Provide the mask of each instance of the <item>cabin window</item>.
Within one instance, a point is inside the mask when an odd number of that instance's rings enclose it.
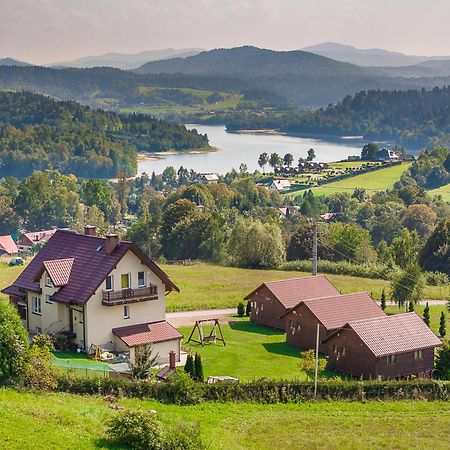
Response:
[[[123,315],[124,319],[128,319],[130,318],[130,314],[129,305],[125,305],[123,308]]]
[[[144,287],[146,286],[145,273],[146,272],[140,271],[142,272],[138,272],[138,287]]]
[[[52,280],[51,279],[48,274],[46,274],[45,279],[45,286],[48,287],[52,288],[53,286]]]
[[[395,364],[397,360],[396,355],[387,355],[386,358],[386,365],[390,365]]]
[[[41,299],[38,297],[33,297],[32,300],[32,313],[40,315],[41,313]]]
[[[51,304],[53,303],[51,299],[51,296],[47,294],[46,297],[46,303]]]
[[[346,354],[346,347],[342,347],[341,350],[340,355],[341,353],[341,355],[343,358]]]
[[[113,277],[112,275],[108,275],[106,278],[106,291],[112,291],[113,289]]]
[[[264,306],[264,304],[261,304],[260,309],[261,312],[263,312]]]
[[[414,358],[415,360],[419,360],[423,359],[423,350],[417,350],[415,351],[414,352]]]
[[[336,344],[334,344],[332,348],[332,351],[335,355],[338,351],[338,348]]]
[[[130,274],[122,274],[121,277],[121,288],[124,289],[129,289],[130,287]]]

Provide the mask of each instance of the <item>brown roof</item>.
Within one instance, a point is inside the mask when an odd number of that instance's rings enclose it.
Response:
[[[416,313],[412,312],[378,318],[356,321],[346,324],[345,328],[349,327],[355,331],[356,333],[376,357],[380,357],[392,354],[403,353],[421,349],[439,346],[442,343],[430,329]]]
[[[339,295],[339,292],[324,275],[318,275],[316,276],[311,276],[298,278],[294,278],[263,283],[256,289],[245,297],[246,300],[250,299],[261,287],[266,286],[280,302],[286,308],[291,308],[303,300],[321,297],[326,297]]]
[[[73,266],[74,258],[68,258],[62,259],[48,261],[44,261],[43,265],[48,274],[51,279],[54,286],[59,287],[66,285],[69,281],[70,276]]]
[[[111,254],[106,253],[105,246],[105,238],[82,235],[71,231],[57,230],[47,243],[33,259],[13,284],[14,288],[26,291],[40,292],[39,278],[44,266],[44,262],[65,259],[73,259],[73,263],[69,281],[52,296],[53,300],[63,303],[86,303],[99,287],[106,277],[129,250],[133,252],[164,284],[166,290],[170,291],[174,290],[178,291],[177,287],[159,267],[135,245],[127,241],[121,241]],[[9,287],[1,292],[8,293]]]
[[[57,231],[54,229],[50,230],[45,230],[34,232],[23,233],[18,240],[19,244],[24,245],[34,245],[42,242],[44,243],[48,241],[53,235]]]
[[[365,292],[356,293],[329,297],[305,300],[299,304],[304,303],[307,308],[311,311],[327,330],[333,330],[344,326],[347,322],[375,317],[383,317],[386,315],[374,300]],[[291,309],[296,310],[296,307]]]
[[[10,235],[3,235],[5,236],[0,236],[0,250],[2,250],[8,254],[10,255],[18,253],[18,249],[15,242],[14,241]]]
[[[153,322],[127,326],[113,329],[113,334],[120,338],[128,347],[133,347],[145,344],[150,344],[178,339],[182,339],[183,335],[179,332],[171,325],[165,321],[158,322]]]

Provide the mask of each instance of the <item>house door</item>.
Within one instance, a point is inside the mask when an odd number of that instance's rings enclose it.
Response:
[[[69,309],[69,330],[70,332],[74,332],[74,327],[73,310],[71,309]]]

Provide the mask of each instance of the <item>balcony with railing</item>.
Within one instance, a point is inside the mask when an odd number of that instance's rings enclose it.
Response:
[[[123,289],[119,291],[103,291],[102,303],[106,306],[111,306],[127,304],[153,300],[157,300],[158,298],[157,286],[153,285],[144,287]]]

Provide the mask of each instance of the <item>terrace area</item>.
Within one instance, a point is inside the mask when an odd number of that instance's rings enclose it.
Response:
[[[127,304],[153,300],[157,300],[158,298],[157,286],[153,285],[149,285],[151,286],[136,288],[130,288],[124,289],[117,291],[103,291],[102,298],[102,304],[106,306],[111,306]]]

